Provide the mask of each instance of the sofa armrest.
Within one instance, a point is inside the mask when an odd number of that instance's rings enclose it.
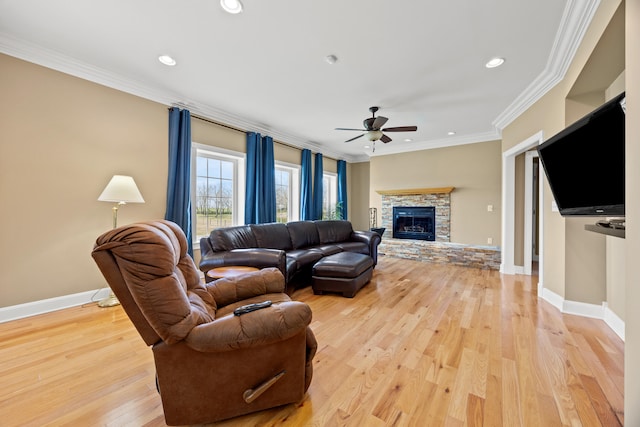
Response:
[[[200,248],[201,256],[204,256],[208,254],[213,252],[213,249],[210,242],[209,237],[202,237],[200,240]]]
[[[205,273],[214,268],[228,266],[251,266],[261,268],[273,267],[277,268],[284,274],[286,274],[286,255],[285,251],[274,249],[256,248],[250,249],[235,249],[230,251],[218,252],[210,252],[202,255],[199,265],[199,269]]]
[[[312,315],[310,307],[305,303],[294,301],[290,301],[273,305],[269,307],[238,316],[231,314],[217,319],[212,322],[196,326],[185,339],[186,344],[195,350],[203,352],[217,352],[265,345],[288,339],[305,330],[310,323]]]
[[[377,263],[377,250],[378,246],[381,242],[381,237],[378,233],[371,231],[353,231],[351,235],[351,240],[366,243],[369,248],[369,254],[372,258],[375,266]]]

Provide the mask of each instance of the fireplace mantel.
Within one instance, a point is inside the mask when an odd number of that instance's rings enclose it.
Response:
[[[376,190],[377,193],[383,195],[406,195],[429,194],[448,194],[452,192],[456,187],[440,187],[438,188],[423,188],[411,189],[389,190]]]

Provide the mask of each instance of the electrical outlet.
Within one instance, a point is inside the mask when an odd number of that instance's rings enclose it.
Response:
[[[487,206],[487,211],[489,212],[493,212],[493,206],[494,205],[490,204],[488,205]]]
[[[487,244],[491,244],[489,245],[493,244],[493,239],[494,238],[491,237],[487,238]]]

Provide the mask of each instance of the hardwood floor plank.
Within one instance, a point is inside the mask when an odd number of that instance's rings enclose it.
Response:
[[[624,343],[602,321],[563,314],[537,296],[537,276],[502,275],[496,271],[426,263],[381,256],[372,281],[352,299],[336,295],[314,295],[309,287],[294,291],[293,298],[310,304],[313,312],[312,328],[320,345],[314,360],[314,377],[304,401],[216,423],[215,427],[244,425],[267,426],[497,426],[623,426]],[[12,427],[52,425],[165,426],[160,398],[155,388],[155,369],[151,350],[146,346],[120,307],[102,309],[93,304],[0,324],[0,425]]]

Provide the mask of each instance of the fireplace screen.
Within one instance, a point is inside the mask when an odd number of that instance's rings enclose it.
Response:
[[[393,207],[393,237],[400,239],[413,239],[435,241],[435,207]]]

